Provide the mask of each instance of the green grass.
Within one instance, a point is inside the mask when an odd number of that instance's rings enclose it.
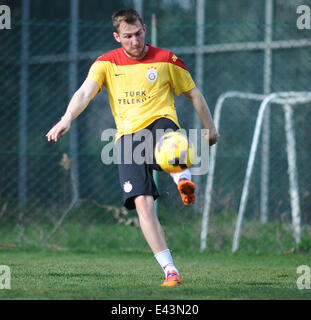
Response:
[[[11,272],[11,290],[0,290],[0,299],[47,299],[51,300],[76,299],[133,300],[164,300],[169,299],[180,300],[192,300],[255,299],[260,300],[311,299],[311,290],[299,290],[295,282],[299,276],[296,272],[298,266],[303,264],[310,266],[310,254],[270,254],[258,255],[240,252],[234,254],[227,251],[198,252],[182,251],[174,251],[173,256],[176,264],[182,276],[183,285],[175,288],[164,288],[159,285],[163,280],[163,272],[150,251],[138,251],[103,250],[96,252],[77,251],[72,250],[62,251],[47,249],[38,249],[0,248],[0,265],[9,265]]]
[[[143,251],[149,248],[140,229],[135,227],[113,221],[105,223],[101,221],[73,221],[68,218],[53,234],[54,224],[41,223],[7,226],[0,232],[0,244],[13,244],[20,248],[45,247],[54,247],[92,251],[104,250],[108,248],[117,250],[121,248],[127,250],[133,249]],[[311,227],[304,226],[301,242],[299,246],[295,244],[293,233],[289,225],[282,224],[278,222],[271,222],[267,225],[263,225],[255,219],[251,221],[244,220],[240,243],[240,249],[251,254],[280,253],[294,248],[298,250],[311,253]],[[183,214],[179,214],[177,225],[174,218],[170,223],[159,217],[165,232],[167,241],[170,247],[176,250],[191,249],[197,251],[200,247],[201,218],[189,222]],[[232,219],[233,215],[223,216],[216,219],[212,217],[207,240],[208,248],[215,250],[231,250],[235,226]]]

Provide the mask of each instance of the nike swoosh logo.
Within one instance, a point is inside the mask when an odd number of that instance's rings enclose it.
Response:
[[[115,76],[126,75],[122,73],[118,73],[116,74],[115,75]]]

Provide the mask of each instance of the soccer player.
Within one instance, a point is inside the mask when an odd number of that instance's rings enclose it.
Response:
[[[124,160],[125,155],[132,154],[137,144],[133,138],[133,145],[126,143],[126,138],[139,134],[143,130],[148,129],[153,138],[153,148],[156,142],[156,131],[160,129],[165,130],[170,129],[174,131],[180,128],[174,103],[173,89],[178,96],[182,92],[191,101],[203,124],[204,128],[203,139],[209,139],[209,145],[215,144],[219,137],[206,101],[194,82],[182,61],[170,51],[153,47],[145,43],[146,27],[138,13],[132,9],[123,9],[113,14],[114,37],[121,47],[104,54],[97,58],[90,68],[88,75],[82,85],[75,93],[70,101],[65,113],[59,122],[46,134],[47,140],[57,142],[59,138],[69,131],[72,121],[82,113],[94,96],[101,91],[103,85],[108,92],[110,105],[117,129],[116,140],[116,148],[120,153],[121,162],[118,166],[121,187],[123,188],[124,206],[129,210],[136,209],[143,234],[155,257],[165,273],[165,279],[161,286],[174,286],[182,283],[178,270],[174,264],[171,253],[168,248],[163,230],[155,213],[154,201],[159,195],[152,174],[154,169],[161,170],[158,164],[146,162],[142,164],[137,163],[127,164]],[[188,169],[171,175],[178,188],[184,205],[195,204],[195,185],[191,180],[191,174]]]

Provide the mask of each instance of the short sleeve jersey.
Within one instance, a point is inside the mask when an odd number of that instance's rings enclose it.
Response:
[[[101,91],[103,85],[108,92],[110,105],[117,129],[116,139],[125,134],[129,134],[145,128],[157,119],[164,117],[171,119],[180,127],[174,103],[174,98],[173,89],[177,95],[190,90],[196,86],[191,76],[181,59],[180,59],[170,51],[161,49],[148,45],[148,50],[143,59],[134,59],[127,56],[122,48],[115,49],[98,57],[92,65],[89,71],[87,78],[98,83]]]

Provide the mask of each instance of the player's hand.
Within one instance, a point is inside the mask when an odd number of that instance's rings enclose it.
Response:
[[[203,129],[202,136],[203,139],[207,140],[210,146],[216,144],[216,143],[219,139],[220,136],[219,135],[216,129],[213,130]]]
[[[63,118],[57,123],[57,124],[52,127],[46,135],[47,140],[57,142],[59,138],[63,137],[70,129],[71,123],[71,121],[67,119]]]
[[[209,144],[210,146],[216,144],[219,139],[220,136],[216,130],[215,128],[215,130],[211,130],[209,133]]]

